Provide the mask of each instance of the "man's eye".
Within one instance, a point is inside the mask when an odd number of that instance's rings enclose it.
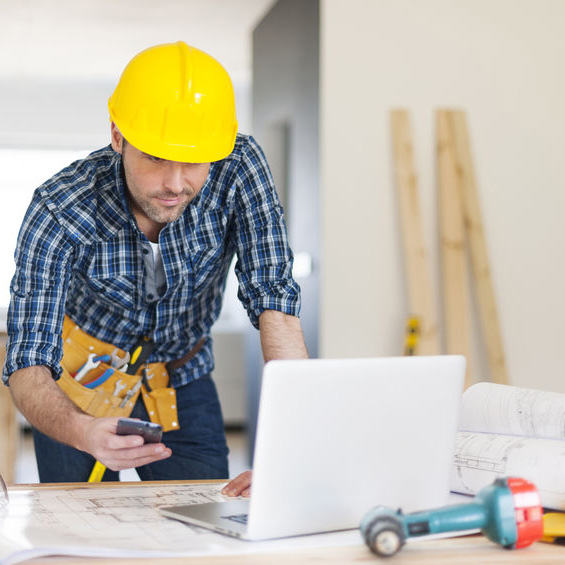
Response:
[[[154,156],[146,154],[146,156],[150,161],[155,162],[163,162],[164,160],[164,159]]]

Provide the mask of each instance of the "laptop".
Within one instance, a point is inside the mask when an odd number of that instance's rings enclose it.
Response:
[[[464,357],[447,355],[390,358],[286,360],[268,362],[264,367],[254,457],[253,479],[250,499],[237,499],[205,504],[163,507],[159,510],[165,516],[247,540],[260,540],[358,528],[364,514],[377,505],[384,505],[407,512],[434,508],[445,504],[449,494],[449,479],[454,451],[465,368]]]

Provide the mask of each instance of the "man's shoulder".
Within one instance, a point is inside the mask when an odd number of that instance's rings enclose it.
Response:
[[[232,153],[227,157],[220,161],[213,164],[213,175],[218,179],[228,180],[239,179],[246,179],[250,176],[259,174],[267,168],[267,162],[265,156],[260,146],[252,135],[238,133],[236,139]]]
[[[238,133],[235,142],[233,151],[224,161],[230,162],[234,161],[239,162],[253,156],[262,151],[261,150],[259,145],[253,136],[248,134]]]
[[[43,198],[56,202],[61,205],[79,200],[90,191],[115,180],[115,167],[117,154],[108,146],[90,153],[87,157],[75,161],[64,168],[42,184],[38,189]]]
[[[86,157],[70,164],[45,182],[37,189],[36,196],[57,220],[59,224],[77,239],[84,243],[90,242],[94,234],[100,236],[108,230],[112,231],[112,217],[119,222],[119,213],[117,204],[118,196],[116,186],[118,171],[119,155],[109,146],[93,152]],[[104,225],[100,221],[100,217],[104,217]]]

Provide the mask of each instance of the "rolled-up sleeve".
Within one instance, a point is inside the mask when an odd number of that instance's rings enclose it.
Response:
[[[64,316],[64,308],[66,293],[70,276],[69,263],[73,248],[69,238],[36,192],[26,214],[19,234],[15,257],[15,272],[10,286],[11,298],[7,322],[8,338],[6,358],[3,373],[3,380],[7,383],[11,374],[20,369],[31,366],[44,365],[50,368],[56,378],[61,375],[60,362],[62,355],[62,344],[61,335]]]
[[[300,288],[292,276],[293,255],[289,245],[282,207],[276,192],[272,176],[262,150],[253,139],[249,137],[249,144],[243,153],[240,165],[236,198],[235,238],[237,257],[235,270],[239,283],[238,296],[246,310],[252,324],[258,328],[258,317],[264,310],[274,310],[298,317],[300,310]]]

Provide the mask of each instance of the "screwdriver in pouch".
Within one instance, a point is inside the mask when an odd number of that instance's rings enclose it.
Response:
[[[140,367],[145,364],[155,347],[155,343],[148,337],[142,337],[132,350],[127,370],[125,372],[128,374],[136,374]]]

